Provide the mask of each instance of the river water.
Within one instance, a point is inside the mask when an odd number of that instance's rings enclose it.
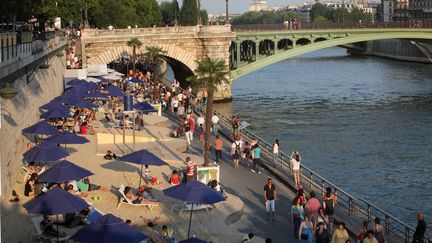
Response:
[[[330,48],[277,63],[236,80],[232,87],[233,101],[228,104],[217,104],[216,108],[228,114],[234,113],[251,124],[250,129],[260,136],[271,142],[276,138],[280,140],[282,151],[300,150],[304,164],[347,191],[368,200],[409,224],[415,226],[416,222],[416,212],[421,209],[425,212],[427,221],[432,223],[432,65],[401,62],[372,57],[350,56],[343,48]]]

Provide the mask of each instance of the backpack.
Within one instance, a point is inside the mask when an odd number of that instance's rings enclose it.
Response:
[[[235,154],[238,155],[240,154],[240,148],[239,144],[235,143]]]
[[[334,214],[334,210],[333,201],[332,199],[327,199],[327,197],[324,201],[325,205],[325,211],[327,215],[332,215]]]

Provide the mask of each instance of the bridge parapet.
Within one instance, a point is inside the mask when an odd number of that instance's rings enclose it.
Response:
[[[165,34],[163,35],[176,34],[188,34],[211,33],[231,33],[231,25],[223,25],[201,26],[186,26],[164,27],[142,28],[120,29],[107,30],[93,29],[87,29],[83,31],[82,36],[83,38],[90,37],[113,36],[127,36],[134,35],[139,36],[146,35]]]

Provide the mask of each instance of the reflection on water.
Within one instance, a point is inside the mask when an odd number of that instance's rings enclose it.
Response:
[[[427,218],[432,219],[432,185],[429,178],[432,173],[432,65],[399,62],[370,57],[358,57],[347,55],[345,49],[335,48],[324,50],[275,64],[235,81],[232,89],[234,98],[232,104],[217,104],[216,108],[228,113],[233,112],[252,124],[251,129],[259,135],[270,141],[278,138],[284,151],[298,150],[303,152],[303,159],[306,164],[348,191],[370,200],[406,222],[416,223],[415,212],[421,208],[426,214]]]

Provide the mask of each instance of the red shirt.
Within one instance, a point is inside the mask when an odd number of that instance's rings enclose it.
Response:
[[[196,162],[191,161],[187,162],[188,172],[187,170],[187,175],[189,176],[193,176],[195,171],[196,165],[198,164],[194,163]]]

